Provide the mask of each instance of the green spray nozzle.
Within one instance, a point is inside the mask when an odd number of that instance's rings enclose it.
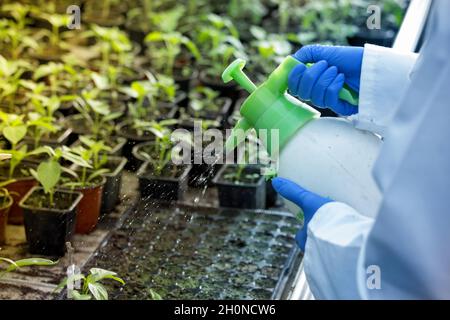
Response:
[[[238,84],[250,93],[251,93],[257,89],[256,85],[251,81],[243,71],[244,66],[245,68],[246,61],[242,59],[236,59],[223,71],[222,76],[222,80],[226,83],[230,82],[231,80],[235,80]]]
[[[259,137],[266,146],[269,153],[271,154],[279,148],[282,148],[295,132],[309,121],[320,116],[318,111],[287,94],[288,84],[288,77],[293,68],[297,65],[301,63],[292,56],[288,56],[268,77],[267,80],[258,87],[251,81],[243,71],[246,61],[241,59],[236,59],[223,71],[222,78],[225,83],[234,80],[242,87],[251,94],[242,104],[240,112],[243,118],[237,123],[226,142],[226,153],[230,152],[245,139],[245,135],[250,129],[255,128]],[[351,91],[347,86],[340,90],[340,98],[347,101],[356,106],[358,102],[357,94]],[[264,129],[264,135],[259,134],[261,129]]]

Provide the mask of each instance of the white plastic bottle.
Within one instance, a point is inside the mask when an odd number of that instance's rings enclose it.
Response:
[[[381,194],[372,176],[372,169],[379,152],[381,141],[377,136],[369,132],[355,129],[348,120],[336,118],[319,118],[310,121],[297,131],[280,151],[277,176],[292,180],[308,190],[329,198],[346,203],[362,214],[371,217],[376,214],[381,200]],[[298,212],[298,207],[288,201],[288,206],[291,212]]]
[[[294,181],[303,187],[318,194],[347,204],[366,216],[375,216],[381,201],[381,194],[372,176],[372,169],[382,143],[381,139],[373,133],[356,129],[348,120],[341,118],[320,118],[320,113],[311,107],[286,93],[289,73],[299,62],[290,55],[273,71],[265,82],[257,88],[242,71],[245,61],[239,59],[235,61],[224,71],[222,77],[226,83],[233,79],[251,93],[241,106],[240,112],[243,117],[236,125],[227,141],[227,153],[242,141],[236,132],[243,130],[245,132],[254,127],[271,156],[278,158],[278,176]],[[339,94],[340,98],[352,104],[356,103],[354,93],[343,87]],[[290,202],[289,207],[294,214],[300,209]]]

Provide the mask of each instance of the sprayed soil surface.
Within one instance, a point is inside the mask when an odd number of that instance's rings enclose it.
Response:
[[[87,267],[98,267],[116,271],[126,282],[125,287],[108,283],[111,299],[151,299],[151,289],[160,294],[163,299],[270,299],[292,248],[295,244],[294,237],[298,225],[294,217],[281,214],[260,213],[248,211],[234,211],[213,209],[203,210],[180,208],[165,208],[150,202],[144,202],[140,204],[135,213],[130,215],[119,230],[114,231],[106,244],[100,248]]]

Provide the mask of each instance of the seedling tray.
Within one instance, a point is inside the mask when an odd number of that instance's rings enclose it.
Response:
[[[274,291],[282,291],[289,268],[288,264],[293,264],[292,253],[295,249],[294,235],[298,227],[296,219],[290,215],[281,212],[198,208],[185,206],[169,207],[154,201],[142,201],[133,214],[127,217],[122,227],[113,232],[106,243],[99,249],[86,266],[86,271],[91,267],[98,267],[116,271],[127,282],[124,287],[113,284],[109,286],[111,299],[151,299],[150,289],[161,295],[163,299],[269,299],[280,295]]]

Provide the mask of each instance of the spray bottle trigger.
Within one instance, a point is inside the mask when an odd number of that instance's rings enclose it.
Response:
[[[244,141],[249,130],[252,129],[252,125],[244,118],[240,119],[232,130],[230,135],[226,141],[225,147],[225,151],[227,155],[228,154],[234,150],[238,145]],[[243,135],[240,131],[243,130]]]

